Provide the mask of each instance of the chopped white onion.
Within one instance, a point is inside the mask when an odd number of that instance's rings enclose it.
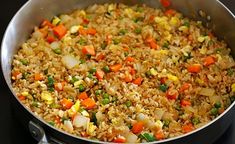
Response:
[[[73,130],[73,126],[70,120],[65,120],[64,123],[64,129],[70,132],[74,131]]]
[[[79,65],[79,60],[73,56],[70,55],[66,55],[62,57],[62,63],[69,69],[71,69],[76,66]]]
[[[137,116],[137,120],[139,121],[143,121],[147,119],[147,116],[142,113],[139,113]]]
[[[128,133],[123,137],[126,137],[126,142],[129,143],[136,143],[138,138],[136,135],[130,132]]]
[[[87,124],[89,123],[90,119],[84,116],[80,115],[77,114],[74,118],[73,120],[73,124],[74,126],[79,128],[80,127],[87,128]]]
[[[201,90],[199,92],[200,95],[207,96],[213,96],[215,92],[215,90],[210,88],[201,88]]]

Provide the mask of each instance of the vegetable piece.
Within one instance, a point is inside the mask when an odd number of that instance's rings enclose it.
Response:
[[[193,73],[199,73],[201,70],[201,65],[199,64],[194,64],[187,67],[188,72]]]
[[[116,45],[118,45],[120,42],[120,40],[118,39],[113,39],[113,43]]]
[[[109,98],[105,98],[103,99],[102,99],[101,103],[104,105],[111,103],[110,102]]]
[[[21,59],[20,62],[24,65],[28,65],[29,62],[25,59]]]
[[[98,80],[102,80],[105,74],[104,71],[103,71],[99,69],[98,69],[95,74],[95,76],[96,76]]]
[[[43,74],[39,73],[35,73],[34,78],[35,81],[40,81],[44,79]]]
[[[50,21],[46,20],[44,20],[41,24],[40,26],[43,27],[47,26],[51,28],[53,27],[53,25]]]
[[[97,54],[96,60],[99,61],[104,59],[105,57],[105,55],[101,53],[98,55]]]
[[[205,66],[209,66],[215,63],[216,62],[215,58],[211,56],[207,56],[204,60],[203,66],[204,65]]]
[[[55,124],[55,122],[51,121],[47,123],[50,124],[52,126],[56,125]]]
[[[53,31],[56,36],[60,39],[64,38],[63,37],[67,32],[67,30],[65,26],[61,24],[60,25],[53,27]]]
[[[128,107],[130,107],[132,104],[132,102],[130,101],[126,101],[125,105]]]
[[[52,20],[52,24],[54,25],[58,25],[61,21],[61,19],[56,16],[54,16]]]
[[[190,88],[190,84],[188,83],[184,83],[179,90],[180,93],[181,91],[181,93]]]
[[[55,90],[60,91],[62,91],[63,90],[66,83],[67,82],[57,82],[59,83],[55,83],[54,86]]]
[[[143,133],[145,134],[140,134],[140,137],[144,139],[148,142],[152,142],[156,140],[154,136],[153,135],[148,133]]]
[[[93,99],[89,98],[88,98],[84,100],[80,103],[87,109],[93,109],[96,105],[95,101]]]
[[[127,82],[127,83],[132,81],[132,76],[130,74],[126,74],[124,78],[124,81]]]
[[[141,34],[142,30],[141,28],[136,28],[134,32],[137,34]]]
[[[221,103],[220,102],[216,102],[214,105],[215,108],[221,108]]]
[[[105,73],[109,73],[110,72],[110,68],[108,66],[104,66],[102,69]]]
[[[111,71],[116,72],[117,72],[122,68],[122,64],[114,64],[116,65],[112,65],[109,67]]]
[[[178,97],[178,91],[173,89],[174,90],[168,90],[166,93],[166,97],[171,100],[176,100]]]
[[[79,34],[84,35],[88,34],[87,33],[87,31],[82,27],[81,26],[78,30]]]
[[[191,132],[194,128],[193,124],[192,123],[188,123],[188,124],[182,126],[182,129],[184,133],[186,133]]]
[[[78,128],[82,127],[86,129],[87,127],[87,125],[90,121],[90,119],[84,116],[77,114],[76,114],[73,119],[73,125]]]
[[[150,47],[150,48],[154,49],[158,49],[159,47],[159,45],[155,42],[157,41],[152,38],[148,38],[147,40],[146,38],[146,42]]]
[[[20,101],[21,99],[21,101],[26,99],[26,96],[20,95],[18,97]]]
[[[129,132],[125,134],[126,142],[127,143],[136,143],[138,138],[136,135],[131,132]]]
[[[151,75],[156,76],[158,73],[156,69],[155,68],[151,68],[149,71]]]
[[[69,116],[72,117],[77,113],[80,108],[80,100],[77,100],[75,103],[68,111]]]
[[[89,72],[90,73],[92,74],[96,72],[97,71],[95,67],[94,67],[90,69]]]
[[[131,67],[129,72],[130,72],[131,75],[135,75],[136,74],[136,70],[135,69]]]
[[[79,94],[78,99],[83,100],[88,98],[88,96],[86,92],[83,92]]]
[[[42,101],[43,100],[48,104],[52,104],[53,102],[53,98],[51,94],[52,93],[50,93],[47,91],[42,91],[41,96]]]
[[[185,107],[190,106],[191,106],[191,102],[187,100],[181,100],[181,106]]]
[[[70,109],[72,107],[73,103],[71,100],[64,98],[63,98],[60,103],[61,103],[62,107],[65,109]]]
[[[66,130],[70,132],[74,131],[73,130],[73,126],[71,121],[69,120],[65,120],[64,122],[64,126],[65,130]]]
[[[82,53],[86,55],[88,54],[93,56],[97,53],[95,53],[95,49],[94,49],[93,45],[87,45],[89,46],[84,46],[82,49]]]
[[[215,92],[215,90],[211,88],[201,88],[201,90],[199,92],[200,95],[207,96],[213,96]]]
[[[200,123],[200,121],[198,117],[193,117],[191,121],[192,121],[193,125],[196,125]]]
[[[164,131],[157,131],[159,132],[155,133],[155,135],[154,135],[156,139],[157,140],[161,140],[165,138],[165,136],[163,132]]]
[[[49,43],[51,43],[55,41],[56,40],[55,37],[49,34],[48,35],[46,38],[46,41]]]
[[[53,52],[57,54],[61,54],[62,52],[60,48],[55,48],[57,49],[53,49]]]
[[[163,13],[167,16],[174,16],[176,13],[176,11],[172,9],[169,9],[167,10]]]
[[[116,143],[125,143],[126,142],[126,138],[122,136],[118,136],[114,138],[113,142]]]
[[[134,123],[132,128],[131,131],[135,134],[137,134],[143,131],[144,127],[144,123],[140,121],[135,123]]]
[[[124,35],[128,32],[127,31],[126,29],[122,29],[119,31],[119,35]]]
[[[85,88],[83,84],[80,84],[79,87],[78,87],[80,92],[86,91],[85,90]]]
[[[13,71],[12,74],[12,80],[16,80],[22,78],[22,73],[19,71]]]
[[[143,78],[139,77],[140,78],[137,78],[131,82],[136,85],[141,85],[141,84],[143,80]]]
[[[88,28],[86,31],[87,34],[91,35],[95,35],[97,33],[96,29],[92,28]]]
[[[67,67],[65,68],[71,69],[78,65],[79,65],[79,60],[73,56],[71,55],[66,55],[62,57],[62,63]]]
[[[125,62],[134,62],[136,60],[132,57],[127,57],[125,60]]]
[[[168,88],[169,87],[165,84],[161,84],[159,87],[159,88],[161,91],[166,92]]]
[[[211,109],[210,113],[212,116],[216,116],[218,113],[218,109],[214,107],[214,108]]]
[[[170,6],[171,4],[172,3],[168,0],[160,0],[160,4],[161,3],[164,8],[165,6],[165,8]]]

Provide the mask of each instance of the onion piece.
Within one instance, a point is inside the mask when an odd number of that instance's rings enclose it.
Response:
[[[157,108],[155,111],[155,118],[159,120],[161,120],[165,112],[166,111],[160,108]]]
[[[80,127],[87,128],[87,126],[90,121],[90,119],[81,115],[78,115],[78,114],[74,117],[73,122],[73,124],[74,126],[79,128]]]
[[[74,131],[73,130],[73,126],[70,120],[65,120],[64,123],[64,129],[70,132]]]
[[[201,88],[201,90],[199,92],[200,95],[207,96],[213,96],[215,92],[215,90],[211,88]]]
[[[62,63],[69,69],[71,69],[76,66],[79,65],[79,60],[73,56],[70,55],[66,55],[62,57]]]
[[[126,138],[126,142],[129,143],[136,143],[138,138],[136,135],[131,132],[130,132],[126,134],[125,135],[124,137]]]

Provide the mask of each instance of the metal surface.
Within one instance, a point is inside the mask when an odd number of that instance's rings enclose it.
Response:
[[[11,82],[10,71],[11,73],[11,63],[12,57],[19,47],[27,38],[30,33],[31,33],[34,26],[39,24],[42,20],[46,18],[50,19],[53,16],[62,13],[68,12],[76,8],[82,8],[95,3],[116,2],[121,2],[128,4],[144,3],[152,7],[160,7],[158,0],[138,0],[140,1],[134,0],[129,1],[125,0],[85,0],[87,1],[79,0],[30,0],[21,8],[12,20],[9,25],[7,29],[2,42],[1,55],[2,69],[6,82],[14,96],[13,100],[17,109],[21,111],[21,116],[26,116],[21,120],[26,126],[30,120],[35,122],[41,126],[49,136],[47,137],[53,137],[54,140],[57,139],[65,142],[70,144],[75,143],[88,143],[85,141],[96,142],[98,141],[88,140],[84,138],[79,138],[65,132],[58,130],[44,122],[23,106],[15,95],[12,89]],[[173,9],[174,8],[182,12],[186,15],[194,19],[203,19],[198,15],[198,11],[201,10],[205,11],[207,14],[211,16],[211,23],[216,34],[222,36],[232,49],[232,54],[235,55],[235,24],[234,15],[223,5],[219,1],[213,0],[189,0],[172,0]],[[195,144],[199,143],[206,144],[211,143],[225,131],[231,123],[235,108],[233,103],[224,113],[211,122],[199,129],[188,134],[173,138],[158,142],[154,143],[175,144],[186,144]]]

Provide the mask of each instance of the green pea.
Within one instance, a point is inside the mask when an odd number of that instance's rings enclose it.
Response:
[[[118,39],[113,39],[113,43],[116,45],[120,43],[120,40]]]
[[[85,87],[81,84],[79,86],[79,91],[81,92],[85,91]]]
[[[78,42],[80,45],[85,45],[87,42],[85,39],[81,38],[80,38]]]
[[[200,121],[198,117],[193,117],[195,118],[191,118],[193,119],[191,120],[194,125],[196,125],[200,123]]]
[[[124,104],[128,107],[130,107],[132,104],[132,102],[130,101],[128,101]]]
[[[166,41],[163,45],[163,47],[168,49],[169,47],[169,43],[167,42]]]
[[[20,62],[24,65],[28,65],[30,63],[25,59],[21,59]]]
[[[55,124],[55,123],[51,121],[47,123],[50,124],[52,126],[56,125]]]
[[[124,56],[126,57],[130,54],[128,52],[124,52]]]
[[[77,79],[74,75],[70,81],[71,84],[73,84],[77,81],[80,79]]]
[[[109,98],[111,96],[107,93],[104,93],[103,96],[103,98]]]
[[[54,85],[54,80],[52,76],[48,76],[48,85],[49,87],[53,87]]]
[[[145,73],[146,77],[150,77],[152,75],[150,71],[146,71]]]
[[[96,96],[100,95],[102,92],[102,90],[98,89],[100,90],[96,90],[95,93]]]
[[[215,108],[212,108],[210,112],[212,114],[210,115],[216,116],[218,113],[218,109],[214,107]]]
[[[104,66],[103,69],[103,71],[107,73],[110,72],[110,68],[108,66]]]
[[[183,25],[187,27],[190,27],[190,23],[187,21],[185,21]]]
[[[92,77],[93,79],[93,74],[90,73],[86,76],[91,79]]]
[[[96,72],[96,68],[93,68],[88,71],[92,74]]]
[[[103,106],[104,105],[109,104],[110,101],[109,98],[104,98],[102,101]]]
[[[126,29],[122,29],[119,31],[119,35],[124,35],[128,32],[127,31]]]
[[[168,88],[168,86],[164,84],[161,84],[159,87],[160,90],[164,92],[166,92]]]
[[[53,52],[57,54],[61,54],[62,52],[60,48],[55,48],[57,49],[53,49]]]
[[[101,45],[101,48],[104,50],[107,46],[107,45],[104,41]]]
[[[80,64],[84,64],[86,61],[84,59],[80,59]]]
[[[136,28],[134,32],[137,34],[141,34],[142,30],[141,28]]]
[[[216,102],[214,105],[215,108],[221,108],[221,103],[220,102]]]
[[[170,121],[171,120],[163,120],[163,127],[169,127]]]

